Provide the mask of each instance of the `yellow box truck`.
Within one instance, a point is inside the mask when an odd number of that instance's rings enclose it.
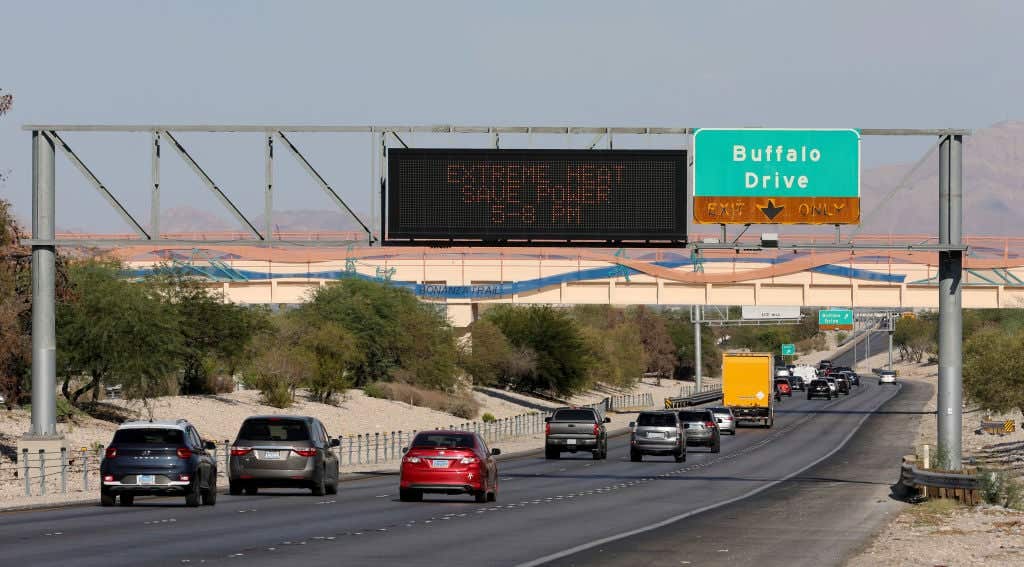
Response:
[[[774,419],[774,382],[773,378],[774,356],[769,353],[724,353],[723,358],[722,373],[723,403],[732,410],[738,423],[742,421],[755,421],[766,427],[772,427]]]

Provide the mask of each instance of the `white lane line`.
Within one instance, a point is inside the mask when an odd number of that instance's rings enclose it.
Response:
[[[737,502],[755,495],[792,478],[815,466],[838,452],[859,430],[863,423],[869,417],[882,405],[893,398],[902,388],[902,384],[897,384],[897,388],[893,396],[884,399],[868,412],[862,416],[855,427],[843,438],[839,444],[826,454],[802,468],[778,480],[769,483],[733,498],[688,512],[674,516],[647,526],[580,545],[519,564],[515,567],[534,567],[609,543],[661,528],[701,513]]]

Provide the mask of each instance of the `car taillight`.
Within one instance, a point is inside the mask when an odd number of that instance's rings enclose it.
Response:
[[[715,426],[714,422],[710,421],[708,421],[704,423],[705,427],[710,428],[714,428]]]
[[[598,436],[599,434],[599,424],[594,424],[593,427],[593,434],[594,436]]]
[[[312,457],[316,455],[317,451],[315,448],[309,448],[307,449],[294,449],[294,452],[300,456],[305,457]]]
[[[186,482],[190,481],[190,475],[186,474],[182,474],[180,475],[179,476],[179,480],[182,481],[186,481]]]
[[[103,481],[106,482],[113,482],[114,480],[114,476],[112,475],[106,475],[103,477]]]
[[[479,462],[477,458],[473,457],[464,457],[459,460],[459,463],[465,465],[470,464],[474,464]]]
[[[188,459],[192,457],[192,452],[189,448],[185,447],[179,447],[176,451],[178,458],[184,459]]]
[[[252,452],[252,448],[248,447],[233,447],[230,451],[231,456],[243,456]]]
[[[111,459],[116,457],[117,455],[117,449],[114,447],[107,447],[105,451],[105,458]]]
[[[551,428],[550,423],[546,423],[545,426],[545,435],[550,435],[551,433]]]
[[[415,464],[421,462],[421,461],[420,457],[414,456],[404,457],[404,462],[409,463]]]

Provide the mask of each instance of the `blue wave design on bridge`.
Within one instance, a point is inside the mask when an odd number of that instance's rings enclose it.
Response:
[[[597,280],[615,277],[629,277],[643,273],[625,266],[616,266],[591,268],[522,281],[490,284],[455,285],[439,284],[420,284],[367,275],[351,271],[339,270],[275,273],[244,270],[232,270],[232,275],[237,277],[237,281],[262,281],[278,279],[335,279],[354,278],[388,284],[408,290],[420,297],[436,299],[492,299],[531,292],[571,282]],[[824,265],[809,269],[813,272],[839,277],[889,283],[903,283],[906,275],[896,275],[836,265]],[[172,268],[161,269],[183,270],[188,273],[212,279],[210,273],[189,266],[179,265]],[[654,262],[660,267],[675,268],[694,265],[692,260]],[[141,278],[152,274],[155,270],[148,268],[128,270],[129,277]],[[730,262],[734,259],[702,259],[702,263],[721,261]]]

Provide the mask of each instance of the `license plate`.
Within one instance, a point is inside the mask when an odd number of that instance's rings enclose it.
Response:
[[[139,485],[151,485],[155,484],[155,475],[140,475],[137,477]]]
[[[660,432],[648,432],[647,435],[648,438],[657,439],[663,439],[665,438],[665,434]]]
[[[432,460],[431,465],[434,468],[448,468],[450,461],[446,459],[439,459],[437,460]]]
[[[280,451],[263,451],[263,458],[267,460],[280,460],[282,457]]]
[[[567,439],[566,442],[567,445],[576,445],[577,441],[576,439]]]

